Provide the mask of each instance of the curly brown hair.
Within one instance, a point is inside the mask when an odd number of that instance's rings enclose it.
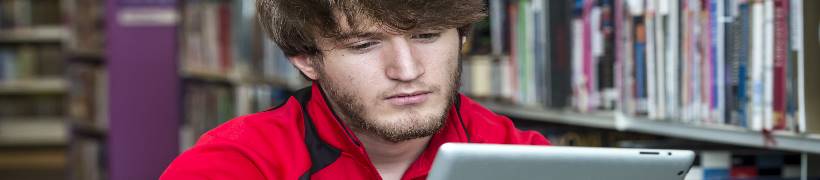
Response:
[[[263,29],[272,40],[277,43],[284,53],[288,56],[304,55],[313,56],[321,55],[316,43],[317,37],[332,38],[340,38],[345,34],[354,34],[374,25],[393,32],[404,33],[420,29],[436,29],[457,28],[460,36],[466,36],[471,24],[486,18],[486,7],[483,0],[257,0],[256,4],[259,20]],[[346,23],[344,27],[349,27],[343,31],[341,23]]]

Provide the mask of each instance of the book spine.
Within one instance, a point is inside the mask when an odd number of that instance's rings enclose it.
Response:
[[[521,102],[520,83],[520,79],[518,60],[520,53],[518,43],[518,32],[520,28],[519,15],[519,8],[518,4],[511,3],[507,6],[508,8],[509,28],[509,45],[510,51],[509,62],[511,70],[511,78],[513,90],[513,95],[512,100],[515,104]]]
[[[634,53],[635,63],[634,61],[635,73],[635,78],[636,82],[635,86],[636,96],[636,110],[638,114],[644,114],[648,113],[647,90],[646,57],[646,28],[644,25],[643,17],[641,16],[635,18],[635,32]]]
[[[592,11],[596,0],[583,0],[582,21],[582,57],[581,61],[583,78],[581,90],[581,104],[580,108],[581,112],[586,112],[592,109],[594,97],[591,95],[595,92],[594,83],[594,71],[593,41],[592,37],[593,33],[592,24]]]
[[[789,51],[788,47],[789,43],[788,26],[789,0],[774,0],[774,7],[775,18],[774,27],[775,29],[774,34],[774,52],[773,87],[773,102],[774,130],[782,130],[786,129],[786,108],[787,92],[786,86],[787,76],[786,71],[788,60],[788,55]]]
[[[572,41],[577,43],[573,43],[572,52],[572,58],[571,62],[572,72],[572,101],[573,107],[579,109],[583,108],[585,97],[583,93],[584,89],[583,82],[583,59],[582,34],[583,25],[582,20],[575,18],[572,22]]]
[[[220,3],[218,8],[219,20],[218,24],[219,32],[219,45],[220,65],[219,70],[223,73],[227,73],[231,69],[233,64],[231,46],[232,48],[231,39],[231,13],[229,4],[225,3]]]
[[[655,4],[656,4],[654,0],[647,0],[644,13],[645,37],[646,38],[644,62],[646,83],[647,105],[647,109],[649,118],[654,119],[658,119],[658,98],[656,94],[658,85],[656,69],[657,60],[656,59],[656,28],[655,24],[656,20]]]
[[[665,76],[666,85],[664,90],[666,93],[666,105],[666,113],[667,117],[672,117],[679,118],[679,100],[681,96],[679,89],[680,85],[679,77],[681,65],[679,58],[680,33],[679,29],[680,19],[680,13],[679,9],[680,0],[672,0],[670,1],[660,1],[664,3],[661,7],[665,8],[664,12],[668,13],[667,17],[668,17],[665,29],[666,37],[666,47],[663,51],[665,54],[666,63]]]
[[[714,123],[719,124],[725,124],[727,120],[725,117],[726,101],[727,73],[727,60],[726,56],[727,42],[725,41],[727,36],[726,31],[726,24],[728,21],[726,15],[726,7],[727,5],[725,0],[714,0],[717,6],[712,19],[713,23],[716,27],[716,35],[713,42],[715,50],[715,52],[712,56],[717,65],[714,69],[715,74],[713,74],[716,80],[713,84],[713,92],[716,96],[714,102],[712,118]]]
[[[723,56],[725,61],[724,74],[723,78],[725,79],[726,84],[722,90],[726,93],[724,95],[725,99],[724,110],[721,115],[724,120],[723,124],[738,125],[737,121],[733,115],[737,102],[736,98],[738,82],[738,61],[737,56],[739,44],[738,45],[739,35],[738,31],[739,29],[739,23],[736,11],[737,6],[734,0],[723,0],[724,4],[724,11],[723,16],[724,20],[724,37],[725,48]]]
[[[759,1],[754,1],[751,5],[752,28],[749,29],[752,33],[751,39],[752,39],[750,52],[751,56],[751,62],[749,63],[750,69],[750,93],[751,101],[749,107],[750,112],[749,114],[750,126],[752,130],[761,130],[764,128],[763,123],[763,110],[763,74],[764,67],[763,63],[764,59],[763,54],[764,56],[764,32],[763,3]]]
[[[765,0],[764,5],[764,44],[763,75],[763,96],[763,116],[764,128],[771,131],[774,127],[774,108],[773,104],[774,86],[774,63],[775,59],[774,28],[775,23],[774,20],[774,0]]]
[[[797,132],[800,132],[801,122],[799,110],[800,109],[799,105],[800,99],[799,93],[800,89],[798,80],[800,67],[798,65],[802,52],[802,39],[801,35],[802,27],[802,0],[791,0],[789,5],[790,13],[789,17],[790,25],[790,38],[791,42],[790,47],[791,53],[789,57],[789,63],[787,66],[788,78],[789,80],[787,85],[788,91],[787,118],[791,119],[790,125],[794,127]]]

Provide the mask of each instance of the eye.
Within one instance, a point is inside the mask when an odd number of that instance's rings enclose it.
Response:
[[[413,34],[411,37],[412,39],[417,40],[424,42],[433,42],[439,38],[441,34],[442,33],[437,32],[435,33],[425,33]]]
[[[364,51],[368,50],[378,44],[378,42],[374,41],[363,41],[365,42],[355,43],[353,44],[348,47],[350,49],[356,51]]]

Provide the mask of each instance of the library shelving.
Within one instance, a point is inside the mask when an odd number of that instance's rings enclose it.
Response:
[[[67,37],[64,23],[62,17],[61,0],[1,0],[0,5],[0,177],[14,179],[52,179],[64,177],[69,166],[67,152],[69,151],[70,133],[66,126],[69,108],[65,103],[70,90],[69,83],[65,77],[63,43]]]
[[[808,68],[817,66],[816,41],[817,15],[808,7],[818,7],[816,0],[789,0],[788,19],[783,21],[783,0],[489,0],[489,22],[480,23],[465,50],[461,92],[481,100],[490,109],[513,118],[564,124],[576,127],[602,129],[724,144],[760,149],[766,153],[799,153],[802,177],[807,177],[807,168],[820,161],[811,160],[818,154],[818,116],[813,112],[820,100],[809,93],[820,90],[810,79],[819,75]],[[276,47],[261,33],[256,21],[253,2],[218,0],[189,0],[134,4],[109,2],[107,38],[110,47],[105,50],[110,81],[111,127],[108,131],[89,130],[87,134],[109,134],[111,176],[115,179],[153,179],[173,157],[188,147],[205,131],[235,116],[256,112],[273,105],[287,97],[288,93],[307,84]],[[170,25],[145,27],[117,23],[117,14],[127,8],[145,8],[146,4],[155,10],[169,9],[179,12],[179,22]],[[754,83],[758,83],[763,96],[738,95]],[[703,156],[731,159],[733,154],[704,152]],[[787,55],[783,72],[774,69],[785,51]],[[726,77],[739,77],[740,62],[747,62],[743,80]],[[776,23],[788,23],[788,36]],[[783,86],[778,91],[786,96],[775,96],[775,83]],[[775,114],[781,110],[786,117],[774,121]],[[733,36],[744,33],[743,29],[750,30],[746,39]],[[738,104],[755,103],[741,112]],[[772,50],[758,55],[755,48]],[[771,29],[745,27],[758,24]],[[760,129],[751,127],[752,121],[759,122]],[[784,38],[792,45],[783,49]],[[766,144],[768,136],[777,143]],[[712,163],[704,163],[705,169],[711,168]],[[149,157],[131,157],[142,153]],[[775,77],[775,71],[785,73]],[[744,96],[744,100],[729,98]],[[133,77],[135,73],[147,77]]]
[[[247,14],[256,14],[252,3],[241,1],[201,1],[191,0],[182,2],[181,8],[182,20],[179,34],[180,38],[179,73],[182,80],[183,112],[184,119],[180,132],[181,142],[180,151],[186,150],[202,133],[236,116],[260,111],[272,106],[285,98],[287,94],[307,85],[306,81],[296,78],[300,75],[288,65],[285,57],[262,33],[258,27],[256,18]]]
[[[536,108],[502,104],[491,102],[480,102],[486,107],[498,113],[513,117],[538,121],[596,128],[609,129],[621,131],[636,132],[664,136],[743,146],[774,149],[797,152],[803,152],[820,153],[820,135],[803,135],[786,132],[774,132],[771,137],[777,144],[769,145],[765,144],[765,136],[759,132],[753,131],[743,128],[725,125],[721,126],[702,126],[671,121],[655,120],[644,118],[629,117],[611,112],[580,113],[575,111],[565,110],[548,110]]]
[[[810,93],[819,90],[820,84],[811,79],[819,76],[811,67],[817,67],[818,29],[818,15],[814,8],[820,6],[816,1],[790,0],[567,0],[560,1],[532,0],[504,1],[490,0],[490,26],[482,27],[493,43],[476,43],[477,49],[492,49],[465,54],[462,92],[481,99],[482,104],[497,112],[514,118],[646,134],[739,146],[745,148],[757,148],[774,152],[803,153],[801,166],[817,168],[816,156],[820,155],[820,116],[816,116],[818,97]],[[819,176],[804,168],[800,178]]]

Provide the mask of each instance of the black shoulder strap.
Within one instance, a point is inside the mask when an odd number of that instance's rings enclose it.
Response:
[[[461,114],[461,98],[457,93],[454,97],[453,103],[456,108],[456,110],[458,117],[459,121],[464,132],[467,140],[467,144],[471,142],[470,133],[467,129]]]
[[[307,87],[296,92],[294,96],[301,105],[304,119],[305,137],[305,142],[311,161],[311,166],[309,170],[302,175],[299,179],[307,180],[313,174],[333,163],[341,155],[341,151],[331,146],[319,138],[317,131],[308,112],[307,105],[311,97],[311,87]]]

